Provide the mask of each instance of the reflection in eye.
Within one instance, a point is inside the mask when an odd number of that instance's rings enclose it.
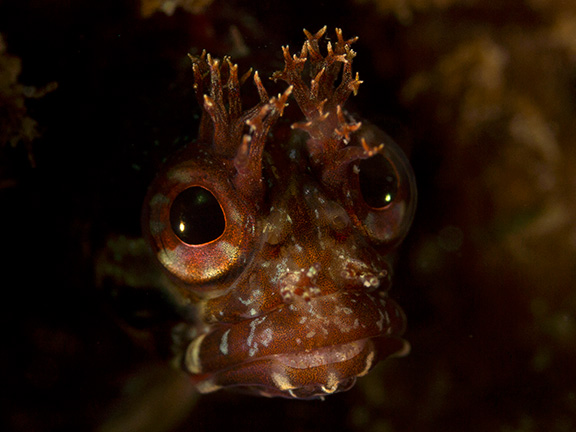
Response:
[[[382,154],[377,154],[369,158],[361,161],[359,165],[359,180],[361,193],[365,201],[370,207],[378,209],[385,207],[395,200],[398,190],[398,180],[396,171],[388,159]]]
[[[216,197],[208,190],[202,187],[194,186],[185,190],[178,195],[172,204],[170,211],[170,221],[172,229],[178,238],[184,242],[191,245],[201,245],[215,240],[223,234],[226,223],[223,211]]]

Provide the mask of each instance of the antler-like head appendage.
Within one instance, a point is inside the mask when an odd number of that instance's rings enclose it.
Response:
[[[299,55],[291,55],[288,47],[283,47],[285,66],[284,70],[275,73],[272,78],[285,81],[294,87],[294,96],[307,121],[293,124],[293,128],[305,130],[310,136],[307,144],[312,160],[322,169],[324,182],[331,183],[331,179],[338,179],[353,161],[369,157],[375,153],[364,141],[361,145],[349,146],[352,134],[360,129],[361,123],[344,114],[343,105],[351,94],[356,95],[361,83],[358,73],[354,75],[352,71],[352,63],[356,53],[350,47],[358,38],[344,39],[341,29],[336,29],[336,39],[335,43],[327,42],[325,55],[321,53],[320,42],[326,31],[326,26],[314,34],[304,30],[307,39],[304,43]],[[340,83],[336,84],[340,77]]]
[[[352,134],[360,129],[362,123],[354,121],[344,110],[343,105],[351,94],[356,94],[362,81],[352,71],[352,63],[356,53],[350,47],[358,38],[344,39],[341,29],[336,29],[336,41],[326,43],[325,54],[321,53],[320,42],[326,31],[326,26],[314,34],[304,30],[306,39],[299,54],[292,55],[288,47],[283,47],[285,66],[283,70],[273,74],[272,79],[285,81],[290,85],[284,93],[270,99],[257,72],[252,75],[260,100],[256,106],[243,111],[239,89],[251,74],[251,69],[239,79],[237,66],[227,56],[221,61],[204,52],[198,57],[192,56],[196,94],[203,111],[198,140],[206,144],[211,144],[216,155],[233,160],[236,171],[234,181],[239,191],[251,199],[258,199],[263,196],[262,171],[262,154],[268,133],[282,113],[289,96],[292,92],[307,121],[293,124],[293,128],[304,129],[310,136],[307,146],[313,163],[321,169],[323,179],[327,184],[334,183],[354,161],[370,157],[375,152],[364,142],[351,145]]]
[[[241,102],[240,87],[251,75],[252,69],[238,79],[238,65],[231,63],[229,56],[222,61],[213,58],[204,51],[200,56],[188,55],[192,61],[195,82],[194,87],[198,101],[203,110],[198,140],[204,144],[211,145],[215,156],[231,159],[236,170],[234,181],[237,190],[248,199],[258,201],[263,197],[262,174],[262,153],[269,130],[282,114],[292,89],[292,85],[282,94],[270,99],[256,71],[253,78],[261,102],[251,108],[243,111]]]

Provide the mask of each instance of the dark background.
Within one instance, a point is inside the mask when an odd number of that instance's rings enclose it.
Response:
[[[132,430],[418,431],[567,431],[576,429],[576,184],[574,128],[576,105],[576,7],[573,2],[504,0],[500,2],[382,0],[259,2],[218,0],[194,13],[180,8],[170,17],[160,11],[143,17],[137,0],[0,0],[0,31],[7,49],[0,57],[21,60],[21,73],[0,94],[0,118],[7,119],[0,134],[0,311],[0,408],[5,431]],[[160,295],[144,290],[97,285],[94,261],[111,236],[139,237],[140,203],[161,160],[194,137],[200,111],[192,90],[192,74],[187,54],[206,49],[217,57],[231,53],[242,71],[254,66],[264,78],[283,66],[280,46],[289,44],[295,52],[303,41],[302,28],[315,31],[327,24],[330,37],[339,26],[347,37],[358,35],[354,68],[365,83],[348,107],[389,132],[411,156],[419,187],[419,205],[413,229],[398,254],[393,296],[407,311],[412,354],[380,365],[351,391],[319,401],[268,400],[223,392],[197,397],[184,379],[165,366],[165,327],[172,313]],[[37,139],[12,139],[31,125],[25,119],[36,121]],[[1,65],[0,79],[20,68]],[[235,42],[234,31],[241,35],[244,43]],[[277,91],[273,83],[265,83],[271,93]]]

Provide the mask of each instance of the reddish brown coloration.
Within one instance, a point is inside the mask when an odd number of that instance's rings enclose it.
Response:
[[[311,398],[349,389],[358,377],[367,373],[380,358],[407,352],[408,344],[400,338],[406,322],[400,307],[388,297],[390,269],[386,257],[403,238],[412,220],[415,201],[415,188],[410,167],[395,144],[374,126],[362,126],[342,108],[350,93],[356,93],[361,82],[352,72],[353,50],[349,47],[356,39],[344,40],[339,29],[334,45],[328,43],[326,55],[321,54],[320,41],[326,28],[313,35],[305,31],[307,38],[299,55],[291,56],[288,47],[283,48],[286,68],[272,77],[290,84],[282,95],[270,99],[256,72],[253,79],[261,101],[254,108],[242,110],[239,88],[249,75],[239,78],[237,68],[226,58],[223,63],[208,56],[192,57],[196,92],[204,110],[198,140],[182,151],[153,182],[144,209],[144,228],[151,246],[183,297],[197,313],[197,322],[185,327],[189,342],[182,352],[184,368],[192,374],[199,390],[206,393],[231,385],[267,396]],[[291,93],[307,120],[292,124],[292,129],[304,130],[310,137],[294,132],[290,138],[285,124],[278,122]],[[209,242],[196,242],[188,234],[215,228]],[[188,204],[173,206],[175,200],[192,187],[195,199]],[[212,227],[213,217],[205,216],[205,209],[222,214],[223,226]]]

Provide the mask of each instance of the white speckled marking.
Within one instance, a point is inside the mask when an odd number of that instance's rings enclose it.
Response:
[[[295,386],[291,383],[286,375],[274,372],[272,372],[271,377],[278,389],[285,391],[288,390],[295,388]]]
[[[263,317],[254,319],[250,324],[251,331],[246,341],[247,344],[249,348],[249,354],[251,357],[255,355],[257,353],[258,349],[258,343],[253,343],[254,336],[255,334],[256,326],[260,324],[266,320],[266,316]]]
[[[238,297],[238,300],[243,304],[247,306],[254,302],[252,297],[248,298],[250,299],[245,300],[240,297]]]
[[[380,318],[377,322],[376,324],[377,324],[379,331],[382,331],[385,318],[384,315],[380,309],[378,309],[378,311]]]
[[[213,392],[218,390],[222,388],[222,386],[218,385],[215,384],[212,379],[208,379],[196,384],[195,387],[199,392],[204,394]]]
[[[318,273],[318,270],[316,266],[311,266],[307,271],[306,275],[311,278],[317,277]]]
[[[206,335],[204,334],[193,340],[190,344],[187,349],[185,361],[186,366],[189,372],[194,374],[198,374],[202,372],[202,368],[199,356],[202,342]]]
[[[328,375],[326,385],[322,386],[321,385],[322,392],[323,391],[328,394],[334,393],[337,390],[338,386],[338,379],[334,372],[332,372]]]
[[[374,358],[374,353],[372,350],[368,356],[367,356],[364,370],[356,376],[361,377],[367,374],[370,370],[372,366]]]
[[[221,339],[220,346],[220,351],[223,355],[227,355],[228,353],[228,336],[230,332],[230,329],[228,329],[223,335]]]
[[[267,328],[263,331],[263,335],[261,343],[265,346],[267,347],[269,344],[273,339],[273,333],[271,328]]]
[[[245,300],[240,297],[237,297],[239,301],[246,306],[251,305],[257,299],[261,296],[262,292],[260,289],[256,289],[251,291],[251,294],[249,298]]]

